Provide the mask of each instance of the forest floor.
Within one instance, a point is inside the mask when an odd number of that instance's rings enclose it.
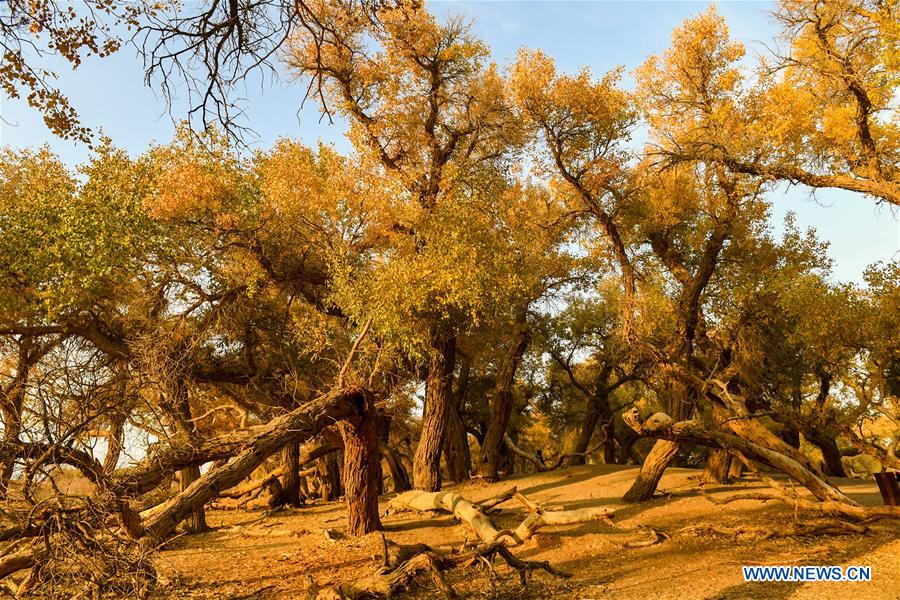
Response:
[[[797,514],[785,504],[745,499],[718,506],[705,497],[725,498],[738,492],[763,491],[768,486],[751,478],[725,486],[698,486],[699,470],[669,468],[660,485],[661,498],[639,505],[624,504],[619,500],[634,478],[637,467],[587,465],[545,473],[516,476],[493,485],[478,481],[447,487],[476,502],[514,486],[547,508],[614,507],[617,513],[613,526],[603,521],[543,528],[533,540],[513,550],[521,558],[546,561],[573,576],[569,579],[558,579],[542,573],[531,576],[525,589],[505,566],[497,566],[498,579],[493,586],[486,570],[458,569],[448,579],[462,597],[484,599],[544,598],[689,599],[900,599],[900,525],[874,522],[866,535],[782,537],[762,539],[760,535],[731,536],[712,533],[678,532],[685,527],[703,525],[725,528],[740,526],[763,528],[787,526],[799,518],[808,523],[813,517]],[[343,503],[335,502],[277,511],[213,509],[207,513],[211,532],[177,538],[163,551],[157,565],[163,579],[159,597],[214,599],[314,599],[316,590],[364,577],[380,566],[382,541],[378,533],[359,538],[327,539],[325,529],[340,533],[346,524]],[[466,526],[447,514],[399,513],[382,519],[388,539],[403,544],[423,543],[440,548],[457,547],[473,537]],[[744,583],[741,565],[870,565],[873,581],[849,583]],[[847,494],[863,504],[881,504],[875,481],[845,479],[837,482]],[[515,526],[524,517],[523,508],[513,501],[502,505],[503,511],[491,517],[500,527]],[[414,589],[397,598],[436,598],[440,596],[430,579],[423,576]],[[669,535],[669,540],[650,546],[630,548],[625,545],[648,539],[647,527]]]

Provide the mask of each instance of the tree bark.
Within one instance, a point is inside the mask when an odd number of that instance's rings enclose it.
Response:
[[[496,384],[490,403],[490,419],[479,456],[479,472],[485,479],[496,480],[502,458],[501,454],[513,407],[513,395],[512,390],[517,370],[531,339],[531,333],[526,320],[525,313],[519,315],[516,324],[517,332],[511,348],[498,373]]]
[[[198,505],[196,509],[185,519],[185,530],[192,533],[200,533],[208,530],[203,505]],[[199,479],[201,475],[199,466],[193,466],[182,470],[179,473],[180,488],[182,492],[189,489],[190,485]]]
[[[374,406],[371,396],[365,395],[362,402],[355,403],[355,410],[338,426],[344,440],[343,486],[348,512],[348,534],[354,536],[359,536],[381,529],[378,507],[378,487],[381,476],[380,463]]]
[[[708,484],[723,484],[728,482],[729,471],[732,459],[731,454],[727,450],[721,449],[710,449],[707,455],[704,471],[701,478],[702,482]],[[726,411],[719,406],[714,404],[713,407],[713,418],[717,421],[716,428],[720,430],[727,430],[727,424],[723,422],[728,418]]]
[[[834,434],[829,433],[826,429],[818,427],[809,427],[803,430],[803,436],[811,443],[820,449],[824,460],[825,468],[825,473],[830,476],[839,477],[847,477],[841,458],[841,453],[838,447]]]
[[[18,443],[21,432],[22,423],[21,418],[30,370],[56,343],[50,342],[35,346],[34,338],[29,336],[23,336],[19,343],[15,375],[6,389],[0,391],[0,414],[3,418],[3,441],[4,445]],[[5,498],[15,465],[15,455],[10,453],[4,453],[5,457],[0,458],[0,499]]]
[[[248,476],[270,456],[292,441],[304,441],[313,437],[323,429],[350,415],[354,409],[353,403],[364,402],[368,392],[360,388],[339,388],[309,402],[287,414],[272,420],[248,441],[243,450],[228,463],[203,475],[177,496],[167,501],[145,521],[145,533],[157,540],[166,537],[183,519],[224,490],[235,486]]]
[[[609,419],[603,426],[605,436],[603,448],[603,452],[604,464],[617,464],[615,449],[616,438],[615,437],[616,431],[614,418],[611,415]]]
[[[453,396],[454,402],[448,420],[447,432],[443,450],[444,458],[447,466],[450,479],[454,482],[461,482],[467,480],[471,472],[471,455],[468,442],[468,438],[462,420],[461,414],[465,404],[469,373],[471,369],[471,358],[464,355],[461,360],[460,373],[457,379],[457,385]]]
[[[116,468],[123,449],[124,439],[124,428],[126,417],[125,413],[117,412],[110,417],[108,433],[106,437],[107,441],[107,451],[103,463],[104,472],[108,473],[112,473]]]
[[[640,502],[652,499],[661,478],[665,470],[677,456],[679,446],[677,442],[670,440],[658,439],[643,463],[639,474],[622,499],[627,502]],[[670,393],[667,404],[670,411],[674,414],[676,419],[687,419],[692,415],[694,407],[694,391],[680,383],[671,383],[670,388]]]
[[[414,460],[413,476],[415,489],[430,491],[438,491],[441,486],[440,461],[441,454],[453,401],[452,385],[456,351],[456,340],[454,336],[446,333],[433,333],[426,385],[426,393],[422,421],[422,429]]]
[[[282,496],[284,503],[293,506],[300,506],[300,445],[296,442],[290,442],[282,448],[282,474],[281,478]]]
[[[166,407],[174,418],[176,429],[191,443],[196,437],[196,427],[192,419],[187,382],[182,378],[177,378],[173,383],[169,392],[173,396],[167,400],[170,405]],[[195,509],[194,514],[187,519],[186,527],[187,531],[194,533],[202,532],[207,530],[204,505],[200,503]],[[182,493],[188,489],[190,485],[200,477],[200,465],[193,465],[179,471],[179,479]]]
[[[332,501],[338,500],[342,494],[342,478],[340,465],[343,459],[339,460],[337,455],[331,454],[323,457],[319,462],[317,469],[317,474],[320,484],[320,496],[323,500]]]
[[[737,480],[741,478],[743,473],[744,466],[739,458],[732,453],[730,462],[729,473],[729,480]]]

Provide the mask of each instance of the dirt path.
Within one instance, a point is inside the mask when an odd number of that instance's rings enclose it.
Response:
[[[566,581],[535,574],[526,591],[501,567],[493,592],[490,578],[483,572],[466,571],[454,574],[451,581],[459,592],[469,598],[733,599],[742,598],[814,600],[823,598],[900,600],[900,526],[877,525],[869,535],[775,538],[761,541],[758,536],[736,537],[713,534],[677,533],[682,528],[699,525],[765,527],[772,524],[789,524],[796,516],[788,506],[745,500],[718,507],[702,495],[695,484],[699,471],[669,468],[660,489],[672,495],[639,505],[625,505],[619,500],[635,476],[635,467],[597,466],[578,467],[549,473],[521,476],[495,484],[471,482],[454,488],[472,500],[487,498],[513,485],[547,507],[613,506],[618,510],[614,528],[601,521],[547,529],[516,551],[521,557],[548,561],[574,576]],[[340,532],[345,524],[343,504],[333,503],[267,514],[262,511],[209,511],[209,522],[216,530],[204,534],[179,538],[161,555],[160,572],[168,581],[162,595],[204,599],[245,598],[301,599],[315,596],[315,588],[335,585],[370,573],[380,564],[381,540],[377,533],[360,539],[328,540],[322,531],[327,528]],[[871,565],[873,581],[869,583],[744,583],[740,566],[753,564]],[[459,546],[472,535],[449,516],[430,517],[408,513],[384,518],[387,538],[402,543],[422,543],[442,547]],[[874,483],[844,480],[838,482],[847,493],[862,503],[875,504],[881,501]],[[747,481],[703,490],[718,499],[749,489],[765,489],[759,482]],[[649,547],[627,548],[622,545],[646,539],[649,526],[672,536],[667,542]],[[517,524],[522,518],[521,508],[510,502],[494,520],[501,526]],[[437,591],[425,580],[415,591],[404,598],[434,598]]]

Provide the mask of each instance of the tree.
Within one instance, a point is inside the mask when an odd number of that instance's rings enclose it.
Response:
[[[385,332],[402,325],[397,317],[410,318],[422,328],[409,333],[425,353],[426,393],[420,439],[415,458],[413,478],[417,489],[434,490],[440,489],[440,456],[453,403],[452,383],[459,327],[478,314],[479,284],[459,286],[461,273],[480,263],[474,260],[471,230],[459,218],[461,211],[472,211],[479,197],[497,189],[493,172],[500,168],[510,142],[511,124],[503,96],[501,79],[493,67],[485,67],[486,47],[473,38],[459,19],[441,25],[420,7],[405,3],[376,9],[372,19],[363,7],[325,1],[316,4],[317,21],[306,24],[292,47],[289,65],[318,91],[324,111],[334,109],[351,120],[351,139],[359,150],[394,180],[401,195],[393,200],[402,209],[391,226],[395,243],[405,258],[393,257],[387,269],[371,280],[368,297],[390,298],[401,284],[408,287],[388,323],[376,318],[375,329]],[[472,212],[475,223],[485,215]]]
[[[744,56],[743,46],[730,40],[722,19],[712,8],[673,36],[674,47],[661,59],[653,57],[644,70],[655,70],[661,77],[645,76],[639,88],[648,109],[649,120],[657,132],[652,153],[664,164],[698,160],[712,161],[733,172],[746,174],[764,181],[801,183],[814,189],[828,187],[850,190],[893,204],[900,204],[900,189],[896,180],[900,131],[888,116],[897,79],[896,4],[861,0],[783,0],[774,15],[782,26],[787,48],[760,62],[756,83],[747,83],[737,64]],[[719,107],[710,112],[710,102]],[[679,71],[684,78],[670,76]]]

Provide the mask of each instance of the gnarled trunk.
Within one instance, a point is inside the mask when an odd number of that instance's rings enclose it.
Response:
[[[679,444],[673,441],[661,439],[656,442],[643,463],[639,473],[632,485],[623,497],[625,502],[639,502],[652,499],[661,478],[665,470],[677,456]],[[695,395],[692,390],[679,383],[671,383],[670,388],[670,394],[667,399],[668,408],[676,420],[689,419],[693,412],[695,401]]]
[[[859,506],[851,498],[791,457],[779,452],[729,433],[707,430],[694,421],[685,421],[675,422],[667,415],[659,413],[642,422],[635,408],[623,415],[625,422],[639,433],[649,435],[660,440],[699,444],[713,448],[725,448],[738,452],[749,459],[763,463],[782,472],[791,477],[808,489],[817,499],[854,506]]]
[[[523,312],[518,318],[516,324],[518,331],[507,358],[505,359],[497,376],[496,385],[490,404],[491,414],[484,440],[481,446],[479,460],[479,473],[488,480],[497,480],[498,471],[504,458],[501,454],[504,444],[504,439],[512,411],[513,405],[512,389],[518,367],[531,339],[531,334],[526,321],[526,316]],[[512,458],[508,457],[509,470],[508,474],[512,472]]]
[[[453,404],[452,384],[456,351],[456,340],[454,336],[446,333],[433,333],[431,341],[432,351],[429,361],[421,434],[415,455],[413,471],[414,487],[419,490],[436,491],[441,488],[440,461],[442,448],[446,434],[448,421]]]
[[[348,511],[348,534],[357,536],[381,529],[378,507],[378,489],[381,476],[379,451],[373,400],[366,394],[355,405],[355,411],[338,425],[344,442],[344,460],[342,474],[344,493]]]
[[[825,468],[825,473],[830,476],[839,477],[847,477],[841,458],[841,453],[836,442],[835,435],[820,427],[810,427],[803,430],[803,436],[811,443],[820,449],[824,460]]]
[[[728,482],[729,471],[732,458],[731,453],[724,449],[710,449],[707,455],[704,470],[701,479],[702,482],[708,484],[723,484]],[[728,429],[725,421],[728,417],[727,413],[722,407],[713,404],[713,416],[716,422],[716,428],[723,431]]]
[[[625,502],[639,502],[652,499],[661,478],[665,470],[675,458],[678,452],[679,444],[675,442],[664,440],[658,440],[654,445],[644,461],[640,471],[632,485],[623,497]]]

